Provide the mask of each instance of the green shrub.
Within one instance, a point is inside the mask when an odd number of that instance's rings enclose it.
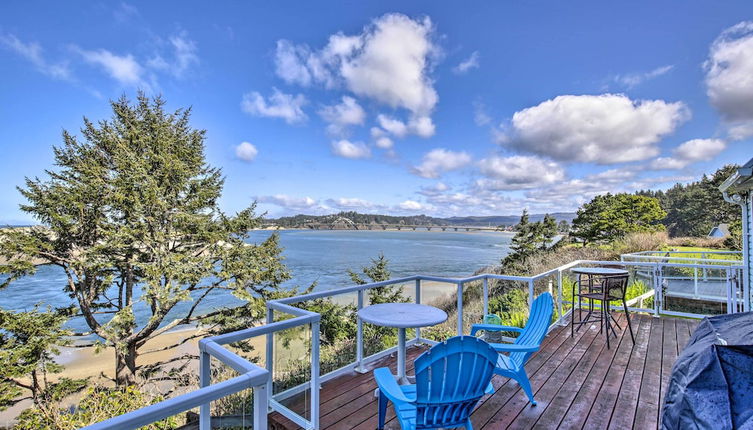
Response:
[[[25,410],[20,415],[14,429],[23,430],[38,430],[42,429],[59,430],[73,430],[89,425],[141,408],[145,407],[163,400],[162,396],[154,396],[139,390],[133,385],[122,389],[116,388],[94,387],[88,389],[76,408],[68,409],[63,409],[58,406],[54,407],[36,407]],[[149,430],[164,430],[177,428],[179,424],[177,417],[171,417],[141,428]]]

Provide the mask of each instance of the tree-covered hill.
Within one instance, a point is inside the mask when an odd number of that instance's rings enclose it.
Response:
[[[351,211],[327,215],[308,215],[302,214],[274,219],[267,219],[266,222],[284,228],[301,228],[313,224],[328,224],[332,225],[345,223],[349,221],[356,224],[388,225],[449,226],[512,226],[518,223],[519,216],[515,215],[503,216],[476,216],[441,218],[424,215],[404,216],[397,216],[374,214],[364,214]],[[575,213],[556,213],[551,215],[558,221],[564,220],[570,222],[575,217]],[[529,216],[532,222],[543,220],[545,214],[534,214]]]

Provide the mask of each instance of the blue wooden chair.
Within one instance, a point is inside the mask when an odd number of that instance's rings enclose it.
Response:
[[[379,415],[378,428],[383,430],[388,400],[392,402],[402,429],[422,429],[453,428],[465,426],[468,430],[472,429],[470,415],[479,399],[484,395],[490,383],[499,354],[482,340],[471,336],[457,336],[434,346],[415,360],[416,385],[399,385],[389,369],[385,367],[374,370],[374,374],[379,390]]]
[[[494,373],[516,380],[522,388],[530,400],[532,405],[536,405],[528,377],[525,370],[524,366],[529,357],[538,350],[547,333],[552,319],[553,309],[553,299],[551,293],[545,292],[537,297],[532,303],[528,320],[524,328],[505,326],[493,324],[476,324],[472,326],[471,335],[475,335],[480,329],[488,332],[501,331],[512,331],[520,333],[512,344],[490,343],[496,351],[509,353],[507,355],[500,353]]]

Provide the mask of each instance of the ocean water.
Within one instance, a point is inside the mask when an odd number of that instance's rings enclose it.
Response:
[[[389,261],[389,267],[394,278],[419,274],[452,277],[465,277],[483,267],[497,263],[508,253],[512,235],[508,233],[495,232],[413,231],[289,230],[279,232],[285,263],[293,277],[283,285],[289,288],[297,287],[305,288],[316,282],[316,290],[328,290],[352,285],[346,270],[359,271],[382,252]],[[12,310],[31,310],[35,305],[59,307],[75,302],[62,291],[67,280],[61,268],[53,266],[41,266],[35,275],[19,279],[0,292],[0,307]],[[224,291],[219,291],[205,299],[197,311],[206,312],[218,307],[236,305],[241,302]],[[176,306],[166,318],[166,322],[183,315],[193,302],[183,302]],[[150,313],[142,302],[133,307],[138,323],[143,323]],[[83,332],[88,329],[82,318],[72,318],[67,325],[76,332]],[[253,231],[249,241],[258,243],[273,234],[268,231]]]

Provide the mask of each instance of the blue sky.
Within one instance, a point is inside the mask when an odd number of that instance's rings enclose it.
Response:
[[[387,2],[93,2],[4,2],[0,7],[0,136],[5,162],[0,172],[0,223],[30,222],[17,206],[23,201],[14,187],[52,167],[52,146],[61,144],[61,130],[78,131],[84,115],[93,120],[109,118],[108,100],[124,94],[133,97],[138,89],[165,96],[171,108],[193,106],[193,126],[207,130],[206,152],[210,163],[221,167],[227,179],[222,205],[227,212],[241,209],[254,200],[272,216],[296,213],[329,213],[341,210],[398,214],[461,215],[517,214],[524,206],[535,212],[573,210],[597,193],[666,187],[696,178],[727,163],[747,161],[753,154],[753,4],[749,1],[701,2],[497,2],[493,3]]]

